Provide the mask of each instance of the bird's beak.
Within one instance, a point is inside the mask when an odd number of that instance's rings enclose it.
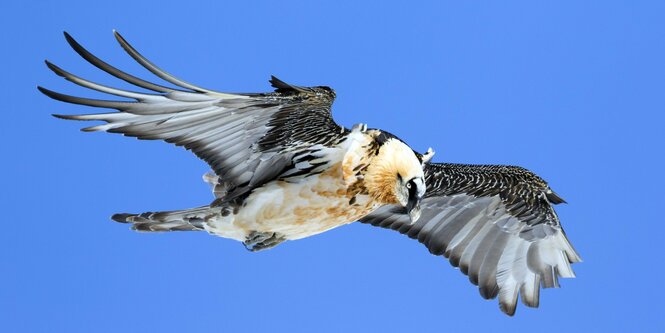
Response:
[[[422,200],[422,196],[414,195],[410,196],[409,195],[409,199],[405,208],[410,218],[411,222],[411,224],[415,223],[419,218],[421,214],[420,203],[421,198]]]
[[[408,211],[411,222],[411,224],[415,223],[419,218],[421,214],[420,204],[416,204],[414,207],[409,210]]]

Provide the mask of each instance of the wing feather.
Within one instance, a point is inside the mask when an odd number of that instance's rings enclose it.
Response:
[[[348,131],[333,121],[330,109],[336,94],[328,87],[301,87],[288,84],[274,77],[270,81],[277,91],[269,93],[235,94],[212,91],[181,80],[161,69],[144,57],[119,34],[113,33],[122,48],[137,62],[158,77],[178,87],[172,88],[150,82],[127,73],[112,66],[93,55],[66,33],[65,38],[78,54],[93,65],[115,77],[152,92],[148,93],[124,90],[93,82],[75,75],[47,61],[46,65],[57,75],[82,87],[130,100],[107,100],[70,96],[39,87],[40,92],[56,100],[95,107],[116,109],[120,112],[79,115],[54,115],[64,119],[106,122],[104,124],[85,127],[83,131],[105,131],[148,140],[162,140],[186,148],[208,163],[227,189],[225,200],[235,200],[250,192],[253,188],[280,177],[298,175],[305,176],[312,170],[296,167],[297,162],[290,160],[296,153],[305,154],[313,153],[322,146],[332,146],[343,140]]]
[[[558,287],[558,277],[575,277],[570,264],[581,260],[568,241],[551,204],[564,202],[542,179],[525,169],[517,167],[450,164],[425,164],[425,173],[428,190],[421,204],[422,216],[414,225],[399,206],[384,206],[360,221],[366,223],[396,230],[424,244],[432,254],[446,256],[454,267],[459,267],[479,289],[480,295],[485,299],[499,298],[500,309],[508,315],[514,315],[518,296],[526,306],[538,307],[540,288]]]
[[[63,33],[69,45],[83,58],[91,64],[100,69],[122,80],[139,87],[158,92],[167,93],[176,91],[175,89],[152,83],[134,76],[118,69],[101,60],[88,51],[83,47],[66,32]]]
[[[113,32],[115,37],[123,49],[135,60],[141,65],[148,70],[160,78],[171,83],[183,88],[203,93],[210,93],[217,94],[228,97],[233,97],[233,95],[214,92],[194,85],[179,79],[161,69],[144,57],[125,40],[115,29]]]

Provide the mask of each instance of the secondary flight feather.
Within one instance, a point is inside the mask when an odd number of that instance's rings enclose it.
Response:
[[[267,249],[287,241],[307,237],[356,221],[398,231],[424,244],[432,254],[446,257],[478,286],[482,297],[489,299],[498,297],[501,311],[513,316],[519,297],[529,307],[538,307],[540,288],[558,287],[558,277],[575,277],[570,265],[581,260],[564,233],[552,205],[564,202],[540,177],[523,168],[511,166],[432,163],[433,150],[420,154],[394,135],[359,123],[349,130],[332,120],[331,107],[336,95],[329,86],[305,87],[293,85],[272,77],[273,92],[244,94],[217,92],[185,82],[160,69],[135,50],[121,35],[114,33],[122,48],[142,66],[174,87],[153,83],[127,73],[99,59],[65,33],[66,40],[80,56],[96,67],[143,90],[139,92],[114,88],[81,78],[47,61],[47,66],[58,75],[82,87],[123,98],[103,100],[70,96],[39,87],[40,92],[56,100],[117,111],[79,115],[54,115],[64,119],[103,122],[82,129],[86,131],[103,131],[150,140],[161,140],[184,147],[209,164],[212,170],[203,177],[211,185],[215,199],[209,204],[192,209],[114,215],[112,220],[131,224],[133,229],[147,232],[170,231],[206,231],[211,234],[240,241],[251,251]]]

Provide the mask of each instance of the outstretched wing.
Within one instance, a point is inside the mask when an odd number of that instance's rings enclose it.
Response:
[[[92,82],[69,73],[47,61],[47,66],[57,74],[78,85],[108,94],[128,98],[134,101],[100,100],[69,96],[38,87],[41,92],[54,99],[71,103],[118,110],[118,112],[78,115],[54,115],[59,118],[79,120],[99,120],[107,123],[84,128],[83,131],[105,131],[150,140],[163,140],[186,148],[208,163],[218,176],[227,192],[224,200],[232,200],[243,196],[256,187],[276,178],[300,176],[323,171],[326,161],[322,160],[324,148],[336,144],[348,131],[334,122],[331,115],[331,106],[335,97],[334,91],[327,87],[301,87],[288,84],[274,77],[270,81],[276,92],[257,94],[236,94],[218,92],[202,88],[180,80],[160,69],[141,55],[118,34],[114,32],[116,38],[125,51],[141,65],[160,78],[173,84],[179,88],[173,88],[149,82],[119,70],[91,54],[65,32],[65,37],[74,50],[87,61],[102,70],[118,78],[151,92],[136,92],[118,89]]]
[[[432,254],[445,256],[456,267],[469,276],[470,281],[479,287],[481,296],[487,299],[498,297],[501,310],[510,316],[514,314],[519,293],[524,304],[531,307],[538,307],[540,286],[545,288],[558,287],[558,277],[575,277],[570,265],[581,260],[567,239],[552,205],[564,202],[540,177],[523,168],[510,166],[447,164],[426,164],[424,169],[426,178],[427,192],[421,204],[422,215],[414,225],[400,207],[386,206],[363,218],[361,222],[398,231],[424,244]]]

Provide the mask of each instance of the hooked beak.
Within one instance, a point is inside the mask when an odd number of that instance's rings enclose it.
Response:
[[[410,197],[406,207],[406,209],[410,218],[411,222],[411,224],[415,223],[419,218],[421,214],[420,203],[421,197],[414,196],[413,198]]]

